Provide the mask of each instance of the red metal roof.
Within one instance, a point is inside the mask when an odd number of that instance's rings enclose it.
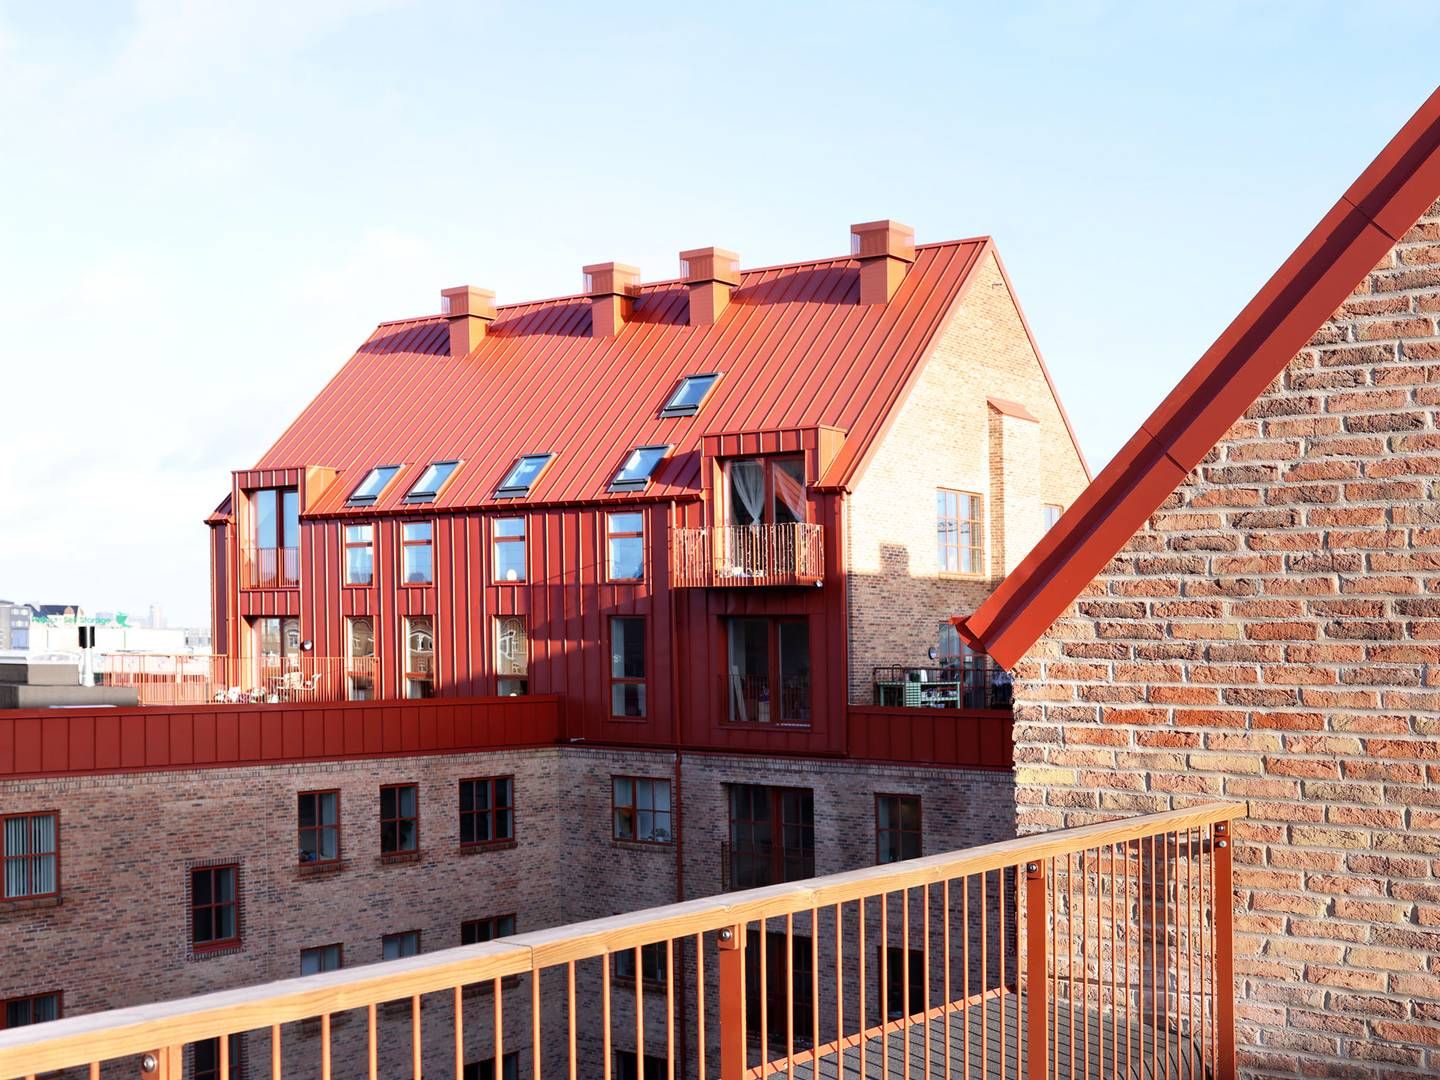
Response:
[[[255,466],[258,470],[325,465],[341,470],[340,478],[308,510],[312,513],[344,512],[344,499],[373,465],[403,463],[404,467],[375,504],[353,511],[366,514],[403,508],[403,496],[430,461],[458,458],[463,462],[434,505],[444,508],[515,504],[518,500],[494,500],[495,489],[517,457],[552,450],[557,456],[524,502],[531,504],[698,494],[701,438],[707,433],[830,425],[848,433],[823,482],[846,485],[854,478],[983,256],[994,248],[988,237],[918,246],[914,264],[889,304],[860,305],[858,261],[846,257],[747,271],[716,325],[689,326],[684,282],[642,285],[631,318],[616,337],[591,337],[589,298],[567,297],[501,307],[479,347],[466,358],[449,356],[447,322],[439,315],[382,324]],[[633,447],[673,443],[675,451],[658,466],[644,494],[608,493],[609,482]],[[682,376],[714,370],[724,375],[696,417],[660,418],[659,411]]]
[[[1018,661],[1193,469],[1440,194],[1440,93],[1438,89],[1406,124],[1044,538],[973,615],[956,621],[963,636],[1007,667]]]

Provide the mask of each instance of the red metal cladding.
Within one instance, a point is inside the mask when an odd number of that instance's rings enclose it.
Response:
[[[1006,667],[1018,661],[1243,413],[1416,220],[1440,195],[1440,93],[1437,89],[1182,380],[1137,433],[987,601],[969,618],[956,620],[962,635]]]

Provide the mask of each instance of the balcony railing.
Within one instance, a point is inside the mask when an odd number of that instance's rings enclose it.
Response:
[[[972,710],[1010,710],[1012,706],[1012,684],[1008,673],[987,656],[975,656],[927,667],[899,666],[880,666],[873,669],[873,705],[887,707],[923,708],[927,707]]]
[[[374,660],[351,660],[307,654],[245,658],[203,654],[109,653],[97,656],[96,674],[98,684],[135,688],[141,705],[172,705],[214,703],[334,702],[374,696]],[[359,692],[369,687],[369,694]]]
[[[277,548],[245,546],[241,550],[241,587],[247,589],[288,588],[299,587],[299,549],[292,547]]]
[[[1233,1080],[1234,1060],[1232,824],[1244,807],[1217,803],[667,906],[389,962],[0,1031],[0,1077],[29,1076],[49,1071],[130,1059],[128,1075],[179,1080],[188,1043],[224,1056],[239,1032],[249,1077],[318,1076],[465,1076],[472,1062],[516,1052],[519,1076],[609,1076],[620,1054],[659,1059],[643,1075],[750,1080],[772,1077],[907,1076],[1029,1080],[1158,1076]],[[659,978],[617,977],[614,957],[624,954],[631,968]]]
[[[811,684],[807,674],[779,680],[772,679],[767,675],[730,675],[721,677],[722,692],[726,699],[726,715],[730,723],[782,725],[808,727],[811,722]]]
[[[822,581],[824,574],[823,526],[812,522],[709,527],[673,530],[671,585],[676,587],[766,586],[813,585]]]

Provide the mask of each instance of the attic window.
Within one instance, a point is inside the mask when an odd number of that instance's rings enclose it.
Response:
[[[514,465],[496,492],[496,496],[502,498],[524,497],[528,495],[533,485],[554,457],[553,453],[545,453],[522,456]]]
[[[662,408],[660,416],[665,417],[675,417],[695,415],[720,377],[720,372],[685,376],[670,398]]]
[[[642,491],[649,485],[652,473],[660,461],[668,454],[672,447],[667,445],[641,447],[634,449],[614,478],[610,486],[610,491]]]
[[[400,465],[388,465],[373,468],[347,500],[346,506],[372,505],[400,469]]]
[[[440,490],[457,467],[460,462],[452,460],[431,463],[407,493],[404,501],[410,503],[433,502]]]

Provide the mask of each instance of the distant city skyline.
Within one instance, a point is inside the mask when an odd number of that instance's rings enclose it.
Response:
[[[843,253],[849,223],[888,216],[914,224],[920,241],[993,234],[1093,468],[1098,470],[1433,87],[1434,5],[1398,3],[1386,9],[1407,31],[1350,4],[1214,4],[1188,10],[1093,1],[1012,6],[851,5],[633,9],[625,19],[595,6],[365,2],[95,5],[86,11],[0,1],[0,137],[20,167],[0,173],[0,317],[5,321],[5,452],[0,466],[0,596],[143,614],[158,601],[172,626],[207,623],[209,560],[203,519],[228,491],[230,470],[251,465],[379,321],[438,310],[439,289],[464,282],[495,289],[501,303],[575,292],[583,263],[615,259],[639,264],[646,281],[674,276],[678,250],[711,243],[737,249],[747,267]],[[1347,54],[1384,56],[1382,63],[1330,63],[1326,47],[1343,40]]]

